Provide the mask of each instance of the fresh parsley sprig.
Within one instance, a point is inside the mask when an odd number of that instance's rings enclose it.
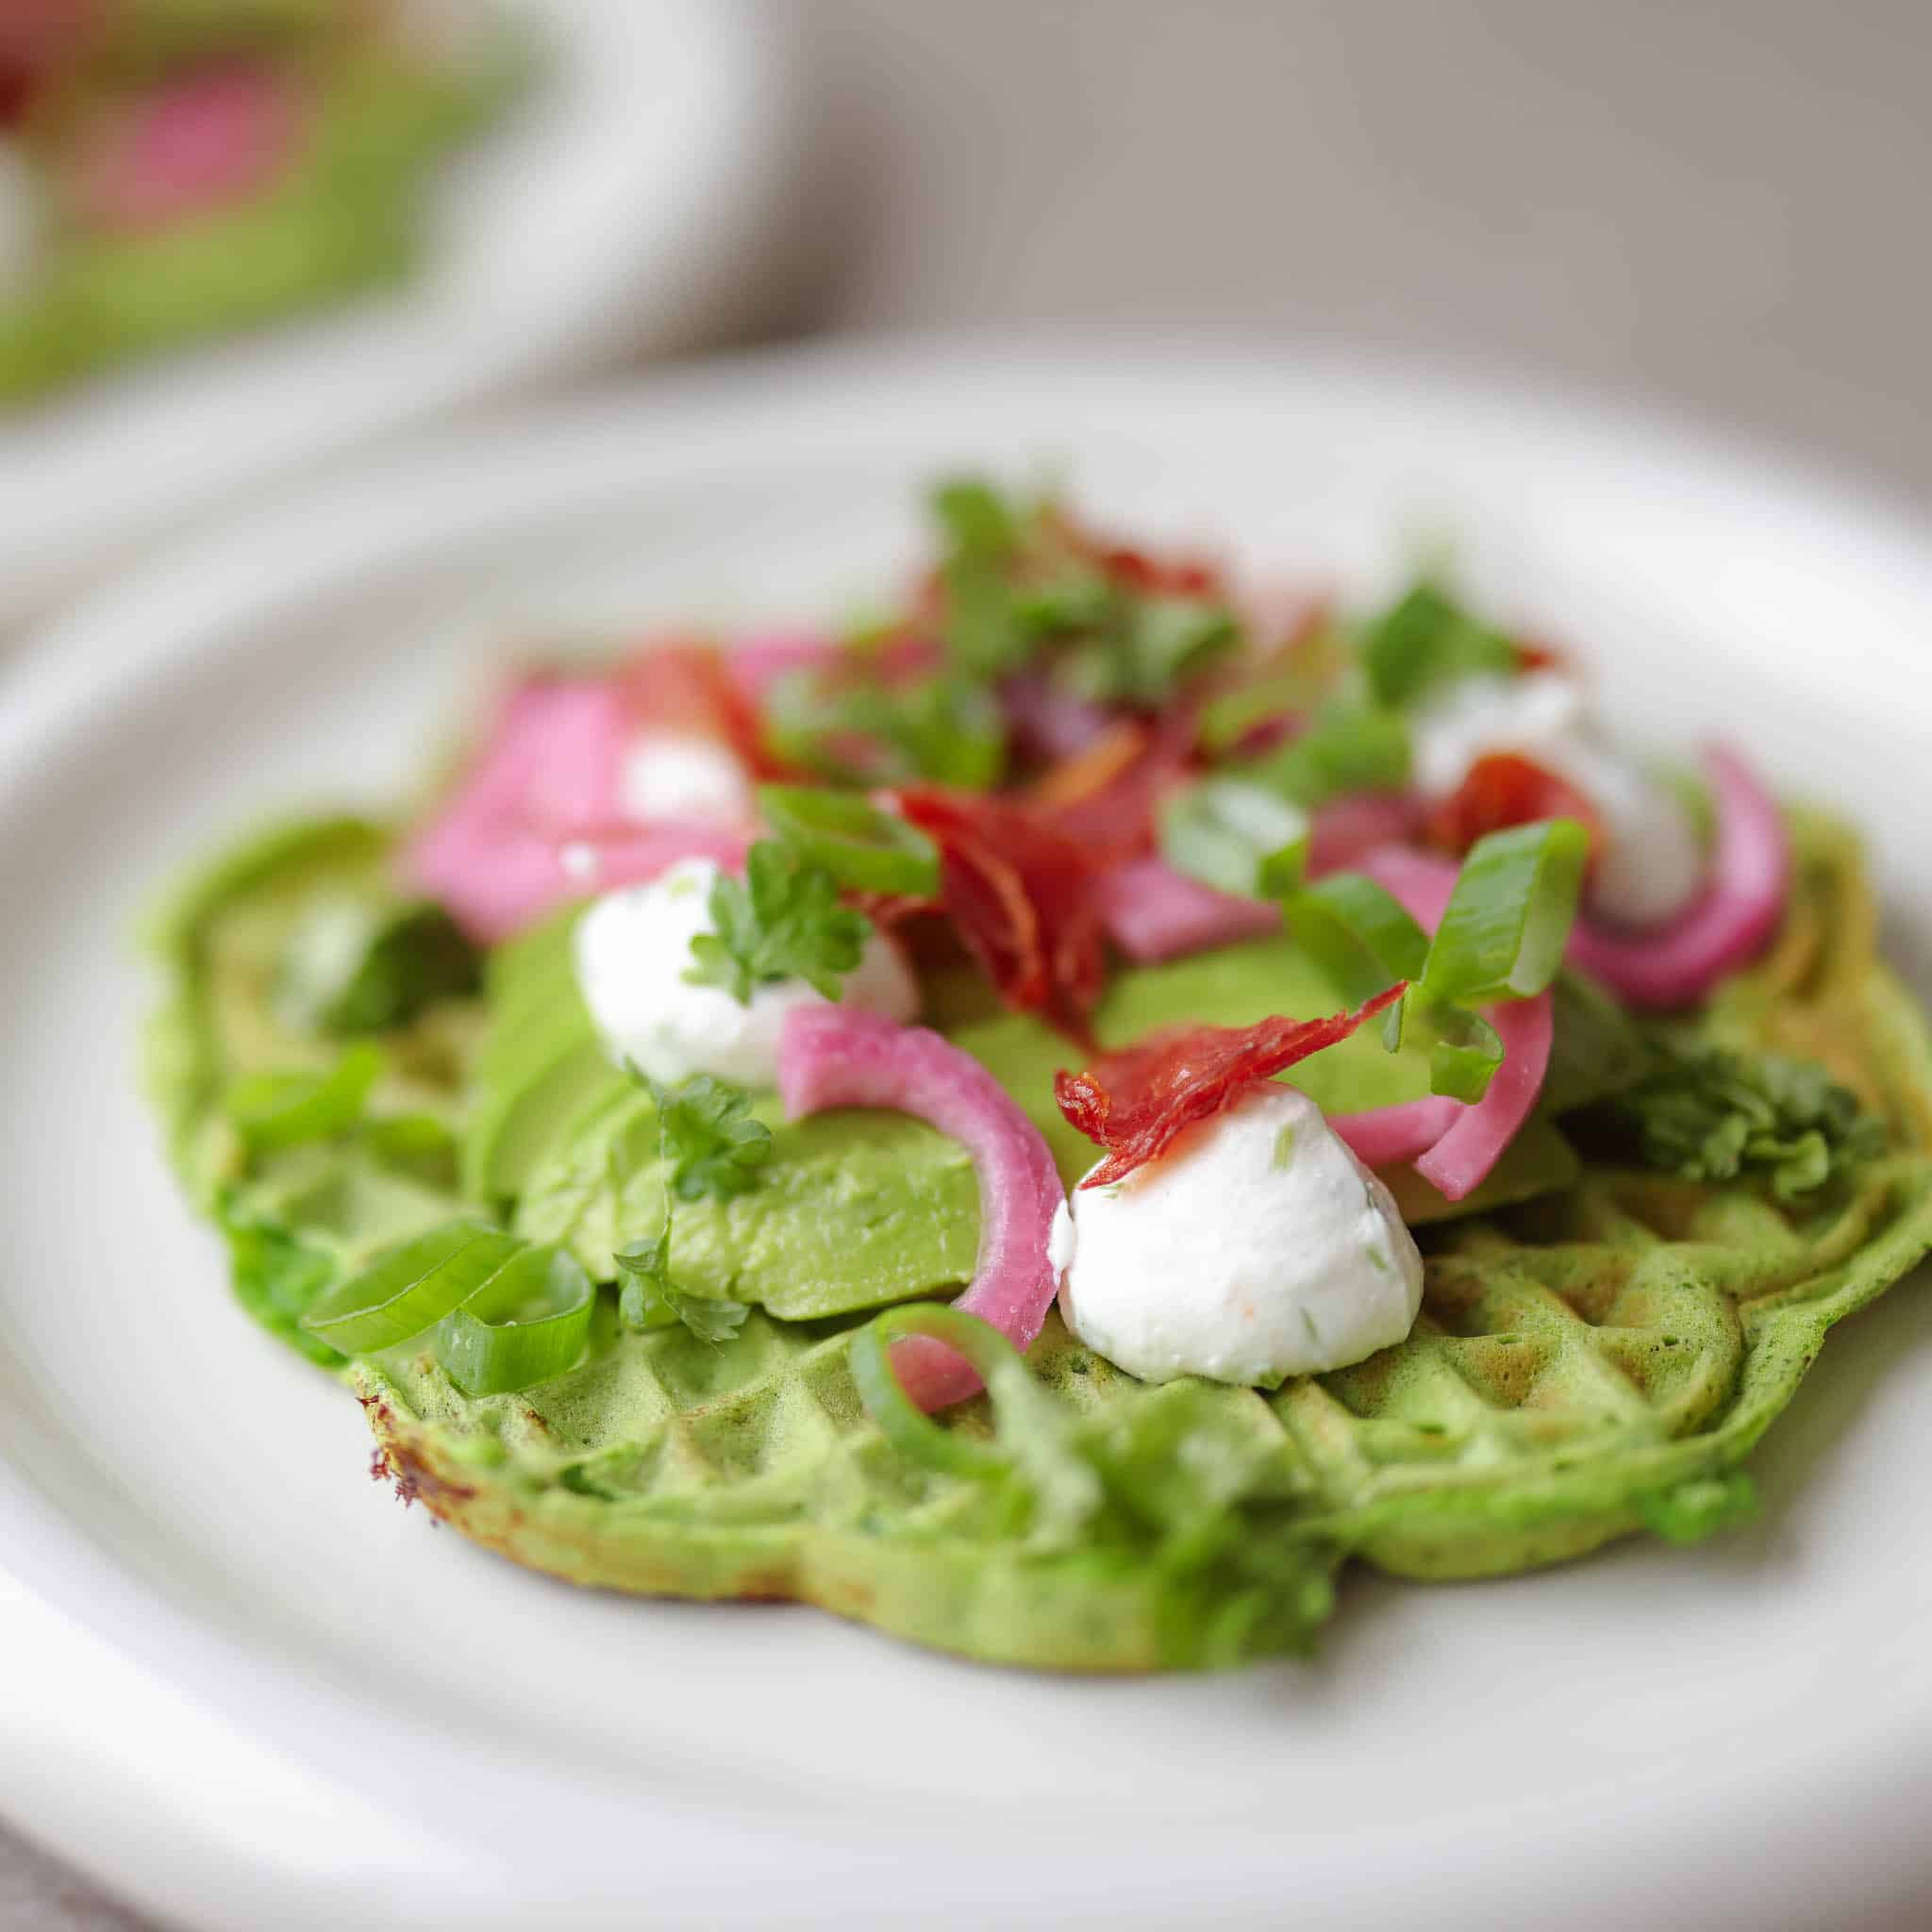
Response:
[[[726,1198],[742,1193],[756,1184],[756,1170],[770,1158],[774,1142],[769,1125],[750,1114],[750,1094],[709,1074],[697,1074],[675,1087],[665,1087],[632,1065],[629,1071],[648,1091],[658,1111],[660,1155],[666,1164],[668,1189],[680,1199]]]
[[[659,1228],[616,1251],[613,1257],[623,1278],[619,1305],[620,1319],[628,1326],[644,1330],[678,1321],[693,1335],[715,1345],[737,1337],[748,1312],[745,1303],[691,1294],[678,1286],[670,1265],[675,1200],[735,1197],[756,1184],[756,1170],[771,1158],[773,1141],[769,1127],[750,1115],[749,1094],[710,1075],[700,1074],[669,1089],[633,1066],[628,1070],[649,1091],[658,1111],[659,1160],[664,1179],[664,1213]]]
[[[642,1238],[615,1252],[614,1258],[624,1277],[619,1303],[620,1320],[634,1329],[662,1327],[675,1319],[698,1339],[717,1346],[737,1337],[749,1312],[745,1303],[689,1295],[677,1286],[669,1270],[671,1221],[668,1194],[665,1223],[658,1234]]]
[[[1694,1181],[1727,1181],[1742,1176],[1760,1176],[1780,1200],[1791,1201],[1817,1189],[1845,1167],[1884,1152],[1884,1124],[1821,1067],[1768,1052],[1747,1053],[1702,1044],[1684,1044],[1654,1038],[1653,1063],[1641,1079],[1597,1109],[1593,1119],[1650,1168]]]
[[[803,979],[828,999],[838,999],[842,978],[858,967],[872,925],[864,916],[840,904],[836,881],[825,867],[802,859],[776,841],[760,841],[749,849],[744,880],[722,872],[712,886],[708,905],[714,931],[694,936],[691,943],[693,963],[682,975],[691,984],[718,986],[745,1005],[757,985],[791,978]]]
[[[1096,702],[1158,709],[1203,665],[1240,641],[1240,622],[1218,597],[1138,591],[1122,582],[1078,543],[1048,500],[1028,504],[1011,502],[980,479],[955,478],[935,491],[931,507],[945,543],[939,576],[946,598],[942,632],[954,666],[975,678],[990,679],[1023,669],[1042,654],[1050,656],[1056,679],[1069,691]]]

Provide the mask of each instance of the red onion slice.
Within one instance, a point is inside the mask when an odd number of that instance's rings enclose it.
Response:
[[[1382,846],[1406,841],[1413,834],[1422,817],[1419,801],[1409,792],[1369,791],[1342,797],[1318,808],[1312,815],[1307,870],[1310,878],[1351,869],[1366,855]]]
[[[641,828],[622,825],[618,799],[623,760],[634,731],[634,719],[615,685],[598,680],[533,679],[508,693],[481,757],[434,818],[417,835],[403,854],[402,871],[414,887],[441,903],[472,937],[490,944],[505,939],[570,899],[652,878],[681,858],[703,856],[733,869],[741,865],[748,840],[741,830],[675,821]]]
[[[1044,1138],[989,1072],[968,1054],[925,1028],[901,1026],[884,1016],[826,1004],[794,1009],[785,1019],[779,1046],[778,1087],[788,1120],[843,1107],[890,1108],[918,1116],[968,1148],[980,1179],[982,1219],[978,1262],[973,1280],[954,1305],[991,1323],[1024,1353],[1036,1340],[1057,1289],[1046,1249],[1055,1213],[1066,1196]],[[955,1350],[928,1338],[908,1338],[893,1346],[892,1364],[909,1398],[927,1411],[965,1399],[982,1388],[981,1376]]]
[[[1158,858],[1148,858],[1115,868],[1094,883],[1096,904],[1110,938],[1135,961],[1148,965],[1271,934],[1280,928],[1280,909],[1273,903],[1225,892],[1183,874]]]
[[[1328,1119],[1329,1126],[1367,1166],[1378,1167],[1411,1161],[1430,1151],[1466,1109],[1464,1104],[1447,1096],[1431,1096]]]
[[[1784,918],[1790,866],[1788,831],[1774,800],[1737,752],[1713,744],[1703,754],[1716,806],[1718,831],[1709,884],[1698,902],[1659,929],[1646,933],[1617,932],[1579,918],[1567,949],[1568,960],[1637,1007],[1674,1008],[1700,1000],[1719,978],[1745,964],[1766,944]]]
[[[69,192],[82,217],[107,228],[144,231],[258,194],[286,165],[303,134],[308,107],[291,80],[264,64],[236,63],[171,79],[115,115],[80,163]]]

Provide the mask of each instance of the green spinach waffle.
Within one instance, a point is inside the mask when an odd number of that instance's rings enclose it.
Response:
[[[575,1583],[651,1594],[805,1601],[913,1641],[996,1662],[1108,1672],[1217,1667],[1304,1647],[1330,1609],[1335,1573],[1351,1557],[1413,1578],[1491,1577],[1572,1557],[1635,1531],[1690,1541],[1749,1508],[1748,1452],[1798,1389],[1832,1324],[1904,1277],[1932,1246],[1932,1051],[1916,1007],[1877,957],[1870,896],[1854,839],[1826,817],[1791,812],[1795,877],[1779,936],[1676,1032],[1682,1040],[1822,1063],[1884,1128],[1821,1185],[1784,1198],[1758,1174],[1699,1181],[1623,1160],[1549,1094],[1538,1122],[1568,1165],[1485,1210],[1417,1227],[1426,1270],[1423,1313],[1407,1340],[1351,1367],[1262,1391],[1199,1380],[1141,1384],[1073,1340],[1054,1314],[1028,1354],[988,1361],[989,1393],[928,1420],[881,1428],[854,1376],[875,1309],[781,1318],[753,1307],[732,1339],[626,1326],[603,1292],[581,1365],[523,1392],[468,1396],[420,1344],[345,1361],[299,1324],[321,1295],[398,1242],[463,1212],[510,1217],[608,1091],[569,993],[542,1000],[542,944],[497,948],[483,995],[454,984],[376,1036],[382,1065],[354,1132],[248,1141],[223,1103],[242,1079],[325,1072],[339,1050],[291,1024],[278,966],[291,931],[381,875],[392,843],[384,829],[347,819],[299,825],[250,843],[181,894],[159,931],[169,994],[152,1027],[151,1079],[187,1189],[225,1232],[242,1305],[354,1388],[396,1488],[484,1545]],[[560,1230],[596,1263],[613,1240],[580,1216]],[[519,1102],[487,1121],[510,1065]],[[1110,997],[1133,1006],[1136,973]]]

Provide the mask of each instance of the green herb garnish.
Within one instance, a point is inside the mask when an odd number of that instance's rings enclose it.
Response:
[[[721,872],[711,888],[708,905],[715,931],[695,936],[690,944],[694,962],[682,975],[688,983],[718,986],[744,1005],[757,985],[791,978],[803,979],[828,999],[838,999],[842,977],[858,967],[872,925],[862,915],[839,904],[837,883],[825,867],[802,860],[777,842],[758,841],[749,851],[744,880]]]
[[[1356,791],[1398,789],[1408,780],[1412,753],[1408,728],[1397,713],[1359,702],[1339,701],[1326,706],[1299,736],[1266,757],[1240,768],[1243,776],[1268,786],[1307,810]]]
[[[660,1153],[666,1164],[666,1189],[681,1199],[727,1198],[741,1194],[756,1184],[756,1170],[770,1158],[774,1141],[768,1124],[751,1115],[749,1093],[709,1074],[697,1074],[670,1089],[632,1066],[628,1071],[647,1089],[658,1111]]]
[[[1778,1198],[1789,1201],[1817,1189],[1846,1166],[1882,1154],[1887,1141],[1882,1122],[1861,1109],[1857,1098],[1817,1065],[1768,1052],[1750,1053],[1655,1040],[1653,1068],[1632,1087],[1594,1109],[1594,1116],[1635,1150],[1645,1165],[1692,1181],[1726,1181],[1746,1174],[1764,1176]]]
[[[584,1267],[568,1250],[553,1245],[525,1245],[439,1323],[433,1350],[440,1364],[462,1391],[472,1397],[520,1391],[569,1371],[581,1358],[589,1335],[595,1291]]]
[[[678,1321],[696,1338],[716,1345],[736,1338],[749,1311],[745,1303],[689,1295],[676,1285],[669,1267],[671,1222],[668,1193],[665,1224],[658,1234],[640,1239],[615,1252],[613,1257],[624,1277],[619,1299],[620,1319],[628,1326],[639,1329],[658,1328]]]
[[[225,1097],[225,1110],[247,1148],[258,1153],[330,1139],[357,1125],[362,1119],[365,1103],[383,1069],[383,1057],[374,1042],[358,1041],[345,1049],[331,1070],[319,1074],[253,1074],[235,1080]]]
[[[1556,976],[1575,915],[1589,850],[1589,832],[1575,820],[1556,818],[1485,835],[1468,853],[1430,947],[1422,980],[1432,995],[1464,1004],[1528,997],[1543,991]]]
[[[408,1023],[435,1000],[474,992],[481,982],[481,956],[442,908],[424,902],[391,907],[375,898],[344,894],[321,897],[295,929],[284,956],[274,1002],[278,1017],[294,1030],[339,1035],[379,1031]]]
[[[1401,1045],[1409,1024],[1421,1024],[1428,1035],[1432,1091],[1472,1103],[1482,1097],[1504,1055],[1500,1036],[1476,1007],[1542,992],[1556,976],[1576,908],[1589,838],[1575,821],[1553,820],[1490,834],[1471,848],[1432,940],[1388,891],[1362,874],[1335,874],[1290,896],[1285,910],[1296,940],[1353,1004],[1406,979],[1409,990],[1383,1017],[1383,1041],[1391,1053]]]
[[[1268,789],[1236,777],[1213,776],[1191,783],[1166,800],[1159,810],[1158,833],[1161,855],[1174,869],[1226,892],[1264,898],[1276,898],[1296,887],[1306,864],[1309,828],[1306,812]]]
[[[1066,690],[1095,702],[1158,709],[1206,661],[1239,641],[1240,625],[1229,608],[1213,597],[1139,592],[1119,582],[1085,552],[1046,503],[1018,506],[978,479],[954,479],[936,490],[931,504],[945,544],[939,575],[945,598],[942,634],[955,667],[975,679],[993,679],[1024,667],[1043,654],[1051,657],[1054,678]]]
[[[1372,696],[1381,707],[1401,708],[1413,704],[1442,685],[1467,675],[1507,674],[1516,669],[1521,659],[1514,644],[1505,634],[1474,619],[1434,584],[1424,580],[1415,585],[1384,612],[1364,625],[1361,648],[1362,668]]]
[[[658,1109],[659,1161],[664,1173],[664,1209],[659,1230],[617,1249],[612,1257],[623,1277],[619,1305],[620,1319],[630,1327],[648,1330],[679,1322],[693,1335],[715,1345],[735,1338],[747,1316],[745,1303],[691,1295],[678,1286],[670,1268],[675,1197],[730,1196],[753,1185],[749,1169],[770,1158],[771,1135],[763,1124],[747,1119],[748,1096],[707,1075],[699,1075],[670,1091],[632,1069],[649,1090]]]
[[[823,866],[842,888],[924,898],[937,896],[941,884],[940,852],[934,841],[898,814],[877,808],[859,797],[821,788],[764,785],[758,789],[758,805],[774,837],[804,859]]]

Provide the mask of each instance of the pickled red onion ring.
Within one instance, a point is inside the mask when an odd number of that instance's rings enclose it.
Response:
[[[1690,1005],[1703,997],[1719,978],[1748,962],[1767,942],[1784,918],[1790,874],[1789,836],[1777,804],[1741,758],[1727,746],[1710,745],[1703,758],[1712,790],[1719,827],[1707,888],[1696,902],[1661,928],[1648,932],[1620,932],[1579,918],[1566,951],[1569,961],[1637,1007],[1664,1009]]]
[[[1100,915],[1112,941],[1134,960],[1147,965],[1268,935],[1280,928],[1280,908],[1270,902],[1223,891],[1182,874],[1158,858],[1148,858],[1115,868],[1095,882],[1094,894]]]
[[[974,1278],[954,1305],[989,1322],[1023,1353],[1036,1341],[1058,1287],[1046,1251],[1054,1215],[1066,1196],[1050,1151],[1039,1130],[977,1059],[926,1028],[902,1026],[884,1016],[835,1005],[797,1008],[787,1016],[780,1035],[777,1086],[789,1120],[837,1108],[881,1108],[912,1114],[967,1147],[978,1174],[981,1193],[981,1242]],[[909,1398],[927,1411],[965,1399],[982,1387],[980,1374],[954,1350],[929,1338],[907,1338],[892,1348],[892,1364]]]

